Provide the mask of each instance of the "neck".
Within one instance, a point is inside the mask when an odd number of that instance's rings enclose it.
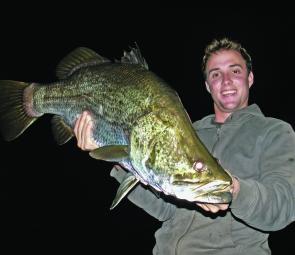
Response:
[[[231,112],[222,112],[218,110],[215,109],[215,122],[220,123],[224,123],[228,117],[233,113]]]
[[[221,110],[214,104],[215,120],[215,122],[220,123],[224,123],[229,116],[235,111],[239,109],[235,109],[229,112],[226,112]],[[243,105],[245,106],[238,108],[241,109],[248,106],[248,104]]]

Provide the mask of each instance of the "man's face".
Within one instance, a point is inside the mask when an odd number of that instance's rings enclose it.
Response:
[[[216,110],[223,112],[229,113],[242,108],[248,105],[249,89],[253,83],[253,73],[248,74],[246,63],[240,53],[234,50],[221,50],[213,54],[212,54],[208,60],[206,67],[206,72],[207,76],[206,83],[207,90],[211,93],[215,106]]]

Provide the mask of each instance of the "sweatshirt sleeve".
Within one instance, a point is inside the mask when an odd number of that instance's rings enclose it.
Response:
[[[147,188],[141,184],[139,184],[128,194],[128,199],[137,206],[141,208],[149,214],[160,221],[165,221],[169,219],[174,215],[176,206],[170,203],[166,202],[161,198],[159,198],[151,191]],[[116,179],[120,184],[126,176],[131,175],[132,173],[127,172],[120,167],[116,166],[112,170],[110,175]]]
[[[262,145],[260,161],[260,176],[258,180],[250,179],[239,179],[240,185],[240,190],[236,198],[232,201],[231,210],[234,215],[254,227],[266,231],[274,231],[282,229],[295,220],[295,135],[291,126],[283,121],[278,124],[273,126],[266,134],[263,140]]]

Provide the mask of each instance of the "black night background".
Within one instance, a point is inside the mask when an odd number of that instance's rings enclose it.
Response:
[[[89,6],[86,13],[81,6],[81,11],[61,10],[57,7],[40,6],[36,11],[23,12],[20,6],[17,11],[3,8],[0,20],[0,79],[47,83],[56,80],[55,68],[61,59],[76,47],[85,46],[112,60],[120,58],[124,50],[137,43],[151,70],[168,82],[179,94],[193,122],[213,112],[212,101],[205,88],[201,70],[201,62],[204,48],[213,38],[227,36],[242,43],[252,56],[255,81],[250,91],[251,102],[257,103],[265,115],[281,119],[288,122],[295,128],[294,71],[294,17],[286,11],[269,12],[264,10],[213,8],[142,8],[136,11],[127,8],[114,10],[101,8],[96,11]],[[109,209],[119,184],[108,175],[113,164],[95,160],[89,157],[88,153],[77,149],[75,138],[63,146],[56,145],[51,130],[51,116],[47,115],[39,119],[19,138],[9,143],[1,140],[0,193],[1,209],[0,232],[3,237],[2,242],[12,249],[17,248],[34,253],[42,254],[47,251],[68,253],[77,252],[82,254],[99,253],[104,250],[110,255],[118,251],[122,254],[150,254],[154,244],[154,232],[162,224],[125,199],[111,212]],[[283,230],[270,234],[270,245],[274,254],[281,254],[281,249],[291,250],[294,244],[287,241],[294,237],[295,225],[291,224]]]

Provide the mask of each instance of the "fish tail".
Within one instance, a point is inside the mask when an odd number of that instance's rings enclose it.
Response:
[[[15,139],[23,133],[36,119],[42,115],[38,113],[33,110],[33,91],[34,83],[28,83],[16,81],[6,80],[0,80],[0,130],[3,137],[6,141],[10,141]]]

